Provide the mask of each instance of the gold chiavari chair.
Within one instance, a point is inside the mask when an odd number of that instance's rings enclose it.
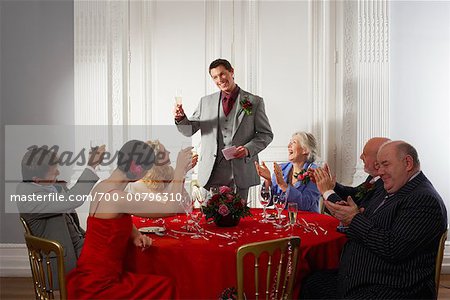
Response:
[[[57,277],[59,285],[59,299],[67,299],[64,268],[63,249],[58,242],[34,236],[26,232],[24,235],[28,251],[36,299],[55,299],[54,282],[54,275],[52,269],[52,264],[57,263]]]
[[[253,243],[241,246],[237,252],[237,281],[238,285],[237,292],[238,299],[246,299],[244,284],[244,256],[249,255],[254,256],[254,285],[255,295],[246,297],[250,299],[291,299],[293,290],[300,244],[300,237],[289,237],[280,239]],[[263,276],[262,271],[266,271],[265,276],[265,288],[262,294],[260,292],[260,275]],[[267,253],[267,266],[263,266],[260,258],[263,253]]]
[[[442,235],[439,244],[439,246],[436,259],[435,276],[435,280],[436,296],[437,297],[439,289],[440,279],[441,269],[445,245],[445,240],[446,242],[448,230],[446,230]]]

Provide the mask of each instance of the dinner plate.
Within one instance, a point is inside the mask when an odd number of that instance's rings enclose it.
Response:
[[[143,227],[139,228],[139,231],[142,233],[151,233],[164,232],[165,230],[165,228],[164,227],[156,226],[151,226],[149,227]]]
[[[276,213],[274,214],[266,214],[267,219],[270,220],[277,220],[278,218]],[[286,218],[286,216],[282,214],[281,216],[281,220],[282,219]]]

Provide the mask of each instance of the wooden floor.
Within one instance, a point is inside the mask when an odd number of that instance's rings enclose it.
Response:
[[[19,277],[15,278],[11,277],[0,277],[0,299],[5,300],[13,300],[34,299],[34,293],[31,278],[27,278]],[[438,299],[450,299],[450,274],[441,275],[441,285],[439,291],[439,295]]]

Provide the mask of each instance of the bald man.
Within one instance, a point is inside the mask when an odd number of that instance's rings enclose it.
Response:
[[[305,280],[302,293],[303,299],[425,299],[436,299],[435,274],[435,265],[440,239],[447,227],[447,212],[442,199],[420,168],[420,163],[416,149],[405,141],[392,141],[382,145],[378,152],[377,159],[379,163],[378,173],[382,180],[384,187],[383,192],[374,196],[364,211],[360,210],[352,200],[348,199],[348,205],[341,205],[328,201],[324,202],[329,211],[343,223],[350,226],[346,234],[348,240],[343,250],[338,270],[315,273]]]
[[[366,207],[372,196],[383,189],[383,183],[378,174],[378,170],[377,155],[378,151],[383,144],[389,141],[389,139],[384,137],[374,137],[367,141],[359,158],[364,162],[364,171],[369,174],[365,181],[361,184],[355,187],[345,186],[338,183],[334,182],[327,166],[324,170],[318,169],[314,170],[314,176],[318,188],[326,201],[336,202],[345,201],[350,196],[358,206]]]

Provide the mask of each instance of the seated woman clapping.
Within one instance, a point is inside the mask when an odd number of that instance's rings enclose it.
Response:
[[[299,210],[315,212],[319,212],[319,203],[320,193],[315,183],[311,181],[308,173],[308,169],[317,167],[314,163],[317,150],[316,139],[312,134],[304,132],[297,132],[293,134],[288,146],[288,158],[289,162],[281,164],[274,163],[274,175],[271,177],[270,171],[264,162],[260,165],[254,162],[259,176],[263,178],[265,186],[271,186],[272,194],[286,193],[287,201],[297,203]]]
[[[143,141],[132,140],[124,144],[118,154],[118,163],[117,167],[108,178],[101,182],[91,191],[92,199],[87,225],[86,239],[76,268],[67,277],[67,287],[69,299],[173,299],[175,295],[174,290],[175,286],[170,278],[148,274],[137,274],[124,271],[124,261],[129,243],[133,243],[144,250],[151,245],[152,241],[149,237],[141,234],[132,223],[131,214],[144,217],[151,217],[164,216],[164,214],[154,214],[150,208],[158,201],[145,201],[134,194],[124,192],[125,187],[130,183],[141,179],[156,163],[156,158],[153,148]],[[173,173],[173,179],[166,190],[173,194],[182,193],[185,173],[190,169],[192,153],[190,148],[179,151],[176,167]]]

